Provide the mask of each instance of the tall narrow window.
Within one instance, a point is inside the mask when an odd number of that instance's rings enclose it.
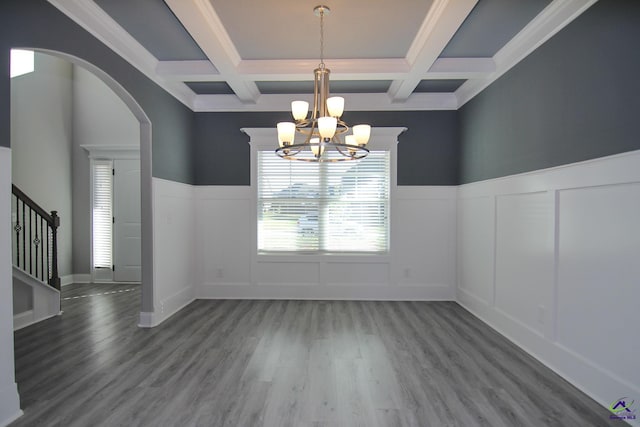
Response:
[[[113,214],[112,210],[113,188],[112,161],[108,160],[93,160],[93,196],[92,205],[93,227],[93,265],[94,269],[101,268],[112,268],[112,240]]]
[[[364,160],[329,163],[311,163],[282,160],[272,151],[258,151],[258,250],[264,252],[295,252],[328,253],[343,252],[384,253],[388,251],[389,219],[390,151],[372,151]]]
[[[34,71],[34,51],[16,49],[12,49],[10,59],[11,60],[10,67],[10,77],[13,78],[22,75],[30,73]]]

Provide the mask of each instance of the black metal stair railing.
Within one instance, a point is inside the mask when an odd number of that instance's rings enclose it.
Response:
[[[12,184],[13,242],[13,263],[20,269],[55,288],[60,290],[60,279],[57,264],[57,229],[60,223],[57,211],[47,212],[37,204],[16,186]]]

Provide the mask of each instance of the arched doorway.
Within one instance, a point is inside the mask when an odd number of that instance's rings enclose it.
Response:
[[[26,49],[56,57],[87,70],[103,82],[127,107],[139,124],[140,172],[140,191],[142,239],[141,252],[142,275],[141,290],[140,321],[138,326],[145,327],[152,326],[145,314],[154,312],[152,233],[151,162],[151,122],[146,114],[132,95],[110,76],[94,65],[78,57],[61,52],[43,49],[32,49],[28,47],[20,47]]]

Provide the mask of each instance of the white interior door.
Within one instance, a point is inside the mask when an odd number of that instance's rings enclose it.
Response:
[[[116,159],[114,163],[114,191],[113,195],[114,209],[114,240],[113,244],[114,254],[114,263],[113,280],[117,282],[141,282],[141,225],[140,202],[140,161],[136,159]]]

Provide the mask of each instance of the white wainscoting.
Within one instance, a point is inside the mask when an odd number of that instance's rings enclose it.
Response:
[[[6,147],[0,147],[0,426],[7,425],[22,415],[17,386],[15,379],[14,359],[13,306],[12,271],[11,238],[11,150]]]
[[[458,208],[458,302],[606,407],[620,397],[640,400],[640,337],[636,332],[640,319],[640,150],[619,155],[518,175],[460,186]]]
[[[257,255],[256,231],[255,194],[249,186],[199,186],[194,189],[196,208],[197,298],[323,299],[404,300],[451,300],[455,298],[455,247],[456,187],[398,187],[392,196],[391,215],[391,252],[385,256],[273,255]]]
[[[153,205],[154,211],[153,238],[154,264],[153,268],[154,282],[154,303],[155,309],[153,313],[141,313],[140,320],[140,326],[149,327],[157,325],[194,300],[195,296],[195,265],[194,258],[195,240],[194,187],[190,185],[169,181],[158,178],[153,178]]]

